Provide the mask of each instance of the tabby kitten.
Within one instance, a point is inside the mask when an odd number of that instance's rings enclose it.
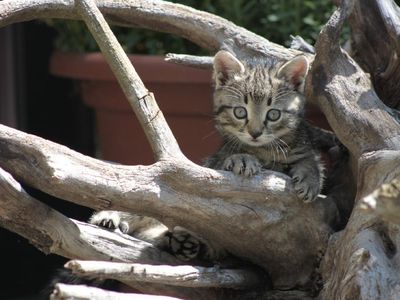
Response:
[[[216,127],[224,138],[224,144],[218,152],[206,160],[205,166],[215,169],[231,171],[236,174],[247,177],[255,175],[263,168],[288,173],[292,178],[294,187],[299,197],[306,202],[313,201],[320,192],[323,179],[323,168],[318,154],[314,150],[308,137],[308,125],[303,119],[305,99],[301,93],[304,81],[309,65],[307,59],[302,55],[285,63],[252,61],[241,62],[232,54],[226,51],[219,51],[214,58],[214,77],[215,81],[214,108]],[[224,254],[223,250],[206,242],[187,230],[176,226],[172,231],[155,219],[116,211],[101,211],[93,215],[89,222],[113,229],[118,228],[122,231],[152,243],[184,260],[188,260],[198,257],[205,257],[212,260]]]
[[[262,169],[268,169],[286,173],[291,176],[297,195],[306,202],[315,200],[321,189],[323,181],[323,168],[319,154],[314,150],[309,137],[309,126],[303,118],[304,114],[305,98],[302,94],[305,79],[309,66],[307,59],[303,56],[299,56],[281,65],[274,61],[251,61],[241,62],[233,55],[226,51],[219,51],[214,58],[214,76],[216,85],[214,95],[214,110],[216,127],[224,138],[223,147],[206,161],[205,166],[215,169],[231,171],[238,175],[251,176],[256,174]]]

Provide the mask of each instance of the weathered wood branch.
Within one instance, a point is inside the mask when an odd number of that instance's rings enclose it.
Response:
[[[365,5],[358,1],[342,1],[340,7],[334,13],[322,31],[316,45],[316,55],[306,86],[308,96],[315,99],[338,137],[349,149],[353,159],[358,166],[356,206],[345,229],[332,236],[321,268],[323,277],[324,287],[321,295],[322,299],[394,299],[398,293],[399,277],[396,263],[392,260],[395,249],[399,246],[397,229],[381,221],[376,216],[364,214],[359,205],[360,200],[382,184],[384,180],[390,180],[399,175],[399,161],[398,150],[400,146],[399,125],[391,115],[389,110],[380,100],[374,91],[369,76],[339,47],[339,36],[345,20],[347,19],[355,5]],[[395,151],[383,151],[388,148]]]
[[[108,299],[131,300],[133,299],[138,300],[179,300],[179,298],[163,296],[158,296],[141,294],[133,293],[122,293],[107,291],[98,288],[83,286],[85,285],[76,285],[56,284],[55,288],[50,298],[52,300],[68,300],[72,299],[87,300],[110,300]]]
[[[213,57],[203,56],[198,56],[179,54],[174,54],[170,53],[165,56],[165,61],[172,63],[185,65],[203,69],[212,69],[213,65]]]
[[[400,125],[391,115],[389,109],[383,104],[374,91],[369,76],[340,48],[339,39],[343,25],[354,5],[354,1],[343,1],[343,6],[336,10],[322,31],[316,44],[316,55],[309,75],[307,79],[306,90],[307,97],[315,100],[326,117],[330,125],[340,140],[351,152],[357,158],[370,151],[385,149],[400,149]]]
[[[319,252],[323,250],[330,231],[323,218],[327,213],[322,199],[311,205],[302,203],[296,196],[289,177],[281,173],[265,172],[251,179],[243,179],[228,172],[217,171],[201,167],[186,160],[164,160],[150,166],[123,166],[104,162],[76,153],[68,148],[0,125],[0,165],[28,184],[60,198],[96,209],[109,209],[130,211],[154,217],[171,226],[181,225],[220,245],[234,254],[265,268],[274,280],[276,286],[292,286],[297,283],[306,283],[313,270],[313,264]]]
[[[382,185],[385,180],[389,181],[400,175],[400,157],[398,151],[380,151],[362,155],[360,161],[358,191],[355,208],[345,230],[335,234],[331,237],[327,253],[325,255],[322,267],[323,280],[325,284],[322,293],[322,299],[396,299],[399,293],[400,279],[396,253],[399,246],[399,227],[381,221],[379,217],[373,214],[366,214],[359,204],[362,199],[373,191],[374,187]]]
[[[87,260],[93,259],[107,261],[133,262],[156,265],[166,264],[177,265],[183,263],[175,257],[160,250],[151,244],[120,233],[111,232],[86,223],[73,220],[66,217],[27,194],[22,188],[19,183],[14,180],[10,174],[0,168],[0,192],[1,196],[0,207],[0,225],[26,238],[36,247],[45,253],[54,253],[71,259],[76,258]],[[216,298],[215,291],[206,288],[198,290],[172,287],[153,283],[149,284],[145,283],[138,284],[137,281],[122,281],[127,285],[143,292],[177,296],[192,299],[203,297]]]
[[[75,274],[82,276],[87,276],[105,279],[113,279],[121,281],[134,281],[197,288],[230,288],[239,289],[250,288],[260,286],[260,276],[253,271],[242,269],[224,269],[217,267],[201,267],[185,265],[180,266],[139,264],[108,262],[71,260],[64,266],[71,270]]]
[[[352,34],[352,42],[353,56],[366,72],[370,74],[374,83],[374,87],[381,100],[390,107],[400,109],[400,89],[399,85],[400,77],[400,61],[399,57],[400,45],[400,31],[399,27],[400,19],[400,10],[395,1],[389,0],[367,0],[365,1],[357,1],[353,11],[349,18],[349,24]]]
[[[114,35],[106,21],[93,0],[76,0],[75,3],[79,14],[85,22],[91,32],[117,79],[121,87],[136,115],[146,135],[154,153],[156,160],[162,159],[166,156],[171,156],[178,157],[183,156],[175,138],[167,124],[165,119],[156,102],[152,93],[147,90],[123,49]]]
[[[140,27],[173,34],[186,38],[203,48],[215,52],[225,45],[240,56],[269,56],[281,59],[288,59],[299,53],[299,51],[288,49],[265,39],[220,17],[182,5],[173,3],[167,1],[147,0],[115,1],[111,0],[98,0],[96,4],[111,24],[133,27]],[[5,26],[13,23],[42,18],[80,19],[75,9],[73,0],[5,0],[0,2],[0,26]]]
[[[0,194],[2,195],[0,203],[0,219],[1,225],[17,233],[26,238],[35,246],[45,253],[54,253],[69,258],[111,260],[157,264],[170,264],[175,265],[181,263],[176,258],[143,241],[138,240],[129,236],[108,231],[89,224],[70,219],[27,194],[18,182],[8,173],[0,168]],[[109,245],[116,245],[110,249]]]

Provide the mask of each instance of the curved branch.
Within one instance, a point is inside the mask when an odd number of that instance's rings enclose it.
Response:
[[[306,85],[306,94],[309,99],[315,99],[326,117],[330,125],[341,141],[351,152],[357,158],[366,152],[385,149],[400,149],[400,125],[392,116],[390,111],[380,100],[374,91],[369,77],[339,46],[340,33],[344,22],[350,13],[355,1],[342,1],[343,6],[336,10],[321,33],[315,47],[316,54]]]
[[[13,179],[11,175],[0,168],[0,194],[2,195],[0,203],[0,222],[2,226],[26,238],[39,249],[45,253],[54,253],[69,258],[111,260],[157,264],[171,264],[175,265],[181,263],[174,257],[161,251],[149,243],[135,239],[129,236],[108,231],[89,224],[70,219],[32,197],[26,193],[18,182]],[[113,249],[109,248],[108,244],[114,244]]]
[[[29,184],[59,198],[97,209],[108,209],[129,211],[154,217],[171,226],[178,225],[183,226],[230,251],[234,255],[245,259],[265,268],[273,278],[275,286],[282,286],[286,287],[305,283],[313,270],[313,264],[319,250],[323,248],[330,231],[324,220],[325,206],[322,199],[311,205],[302,203],[296,196],[289,177],[281,173],[267,172],[250,179],[244,179],[229,172],[217,171],[201,167],[185,159],[175,160],[164,160],[150,166],[127,166],[115,165],[87,157],[51,142],[0,125],[0,165]]]
[[[205,49],[215,52],[224,46],[231,48],[236,54],[250,57],[260,55],[274,57],[280,59],[287,59],[301,53],[273,43],[220,17],[182,5],[173,3],[167,1],[147,0],[115,1],[111,0],[98,0],[96,4],[111,24],[133,27],[140,27],[173,34],[180,36],[193,42]],[[0,27],[14,23],[36,19],[49,18],[78,19],[73,0],[2,0],[0,4]]]
[[[45,253],[54,253],[71,259],[76,258],[87,260],[92,259],[100,260],[145,263],[155,265],[167,264],[176,265],[182,263],[177,258],[159,250],[151,244],[120,233],[108,231],[89,224],[70,219],[28,195],[14,179],[4,170],[0,169],[0,192],[1,196],[0,207],[0,225],[24,237],[36,247]],[[201,297],[214,298],[215,291],[211,289],[203,289],[197,290],[186,288],[178,288],[156,284],[138,283],[134,281],[122,281],[127,285],[144,292],[174,295],[185,298],[196,298]]]
[[[392,228],[373,214],[366,214],[360,208],[360,200],[381,185],[383,180],[388,181],[399,175],[400,160],[398,153],[400,146],[400,125],[391,115],[391,110],[384,105],[377,96],[373,88],[369,76],[339,47],[339,38],[342,27],[354,7],[355,0],[344,0],[323,29],[316,45],[316,56],[306,83],[306,95],[316,100],[331,126],[341,141],[350,151],[354,160],[359,166],[358,173],[357,196],[354,209],[344,230],[332,236],[321,267],[324,285],[321,295],[321,299],[365,299],[376,298],[389,299],[395,297],[400,282],[398,267],[392,259],[399,244],[398,228]]]

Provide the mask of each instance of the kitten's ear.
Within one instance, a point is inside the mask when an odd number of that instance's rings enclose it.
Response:
[[[293,85],[295,89],[300,90],[298,91],[303,92],[305,78],[308,72],[309,66],[309,62],[305,56],[298,56],[287,62],[282,66],[280,68],[277,73],[278,77],[286,79],[289,83]]]
[[[216,82],[217,86],[225,83],[227,79],[233,76],[243,74],[245,69],[244,66],[234,55],[227,51],[221,50],[215,55],[213,64],[214,68],[214,75]]]

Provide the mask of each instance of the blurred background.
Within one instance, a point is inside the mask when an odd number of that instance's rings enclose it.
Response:
[[[110,94],[116,85],[106,66],[101,65],[96,54],[86,55],[98,51],[96,44],[82,23],[50,20],[41,20],[11,25],[0,29],[0,123],[4,124],[67,146],[83,154],[127,164],[144,164],[152,162],[151,153],[120,91]],[[163,111],[186,155],[197,162],[215,150],[219,141],[212,128],[211,107],[211,89],[210,71],[197,71],[192,82],[186,80],[190,70],[174,66],[160,74],[156,71],[145,74],[146,70],[160,70],[165,66],[138,67],[139,74],[143,73],[146,84],[155,94]],[[300,35],[313,45],[322,25],[327,21],[333,8],[331,1],[269,0],[237,0],[233,1],[217,0],[184,0],[178,2],[222,16],[274,42],[289,46],[291,35]],[[18,236],[0,227],[0,239],[3,262],[3,274],[1,284],[0,299],[41,299],[40,292],[46,285],[55,269],[61,267],[66,260],[55,255],[45,255]],[[191,43],[169,35],[136,29],[113,28],[127,53],[143,55],[161,55],[168,53],[208,54]],[[30,194],[70,217],[81,220],[88,220],[91,210],[57,199],[25,186]],[[164,77],[176,77],[178,86],[185,88],[185,95],[162,95],[172,80],[162,81]],[[119,123],[122,119],[120,129],[113,129],[109,138],[103,136],[112,123]],[[199,102],[192,97],[199,92],[207,99]],[[82,77],[78,66],[86,62]],[[87,73],[92,68],[97,75],[93,78]],[[127,146],[128,141],[134,141],[136,145]],[[193,123],[193,130],[188,127],[188,123]],[[101,101],[100,109],[94,104]],[[110,104],[115,99],[121,102]],[[111,115],[105,113],[111,109]],[[94,80],[100,81],[96,86]],[[200,102],[206,107],[200,107]],[[143,148],[137,147],[143,143]]]

